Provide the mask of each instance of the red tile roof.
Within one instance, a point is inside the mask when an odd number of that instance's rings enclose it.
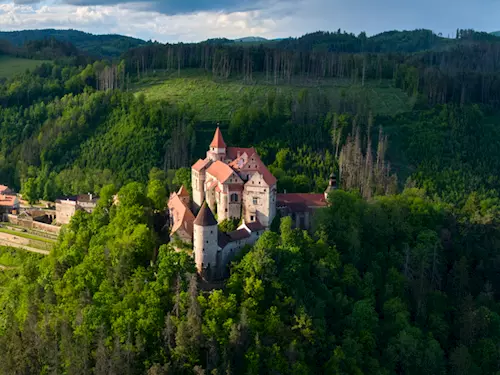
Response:
[[[9,192],[11,191],[8,186],[4,185],[0,185],[0,193],[2,193],[6,191],[10,191]]]
[[[240,229],[229,233],[228,234],[232,241],[235,241],[245,239],[250,237],[250,233],[245,229]]]
[[[177,194],[180,197],[189,197],[189,191],[184,187],[186,186],[182,185]]]
[[[234,159],[230,164],[231,167],[239,171],[245,167],[253,156],[254,161],[250,170],[255,170],[259,172],[263,175],[264,180],[270,187],[276,184],[277,180],[276,179],[261,160],[260,157],[254,148],[234,148],[230,147],[227,152],[228,156],[232,159]]]
[[[205,159],[199,159],[192,167],[195,171],[199,172],[207,166],[210,162],[211,161],[207,158]]]
[[[14,207],[16,204],[17,197],[12,195],[0,195],[0,206],[5,207]]]
[[[232,168],[238,171],[239,171],[243,168],[248,164],[249,157],[248,153],[244,152],[245,153],[240,154],[240,156],[235,159],[231,162],[229,164]]]
[[[231,177],[234,172],[233,169],[226,164],[220,161],[216,161],[208,168],[207,173],[208,173],[216,178],[219,182],[224,183],[230,177]]]
[[[298,208],[301,204],[309,208],[323,207],[327,207],[327,202],[325,199],[324,194],[318,194],[296,193],[292,193],[290,194],[277,194],[277,200],[279,205],[286,205],[292,207],[294,206]]]
[[[256,150],[253,148],[248,148],[232,147],[228,147],[226,151],[226,154],[229,159],[234,160],[245,153],[249,156],[251,156],[254,154],[256,154]]]
[[[270,187],[276,184],[277,180],[262,162],[260,162],[261,164],[258,169],[258,170],[263,176],[264,180]]]
[[[219,128],[218,126],[215,132],[214,137],[210,145],[210,147],[219,148],[226,148],[226,145],[223,139],[222,134]]]
[[[173,192],[168,203],[169,210],[173,210],[174,224],[172,228],[171,233],[172,234],[176,233],[179,229],[184,228],[188,234],[193,235],[193,223],[195,219],[194,215],[191,211],[184,203],[175,192],[174,194]]]
[[[251,232],[255,232],[260,231],[265,229],[265,227],[258,221],[254,221],[256,222],[245,223],[245,224]]]

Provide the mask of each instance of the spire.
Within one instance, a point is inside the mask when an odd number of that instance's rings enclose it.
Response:
[[[180,197],[189,197],[189,193],[187,189],[186,189],[184,185],[182,185],[177,194]]]
[[[218,224],[211,210],[208,206],[206,201],[205,201],[198,214],[194,222],[195,225],[206,227],[209,226],[215,226]]]
[[[219,149],[226,148],[226,145],[223,139],[222,134],[219,127],[217,127],[213,140],[210,145],[210,147],[217,148]]]

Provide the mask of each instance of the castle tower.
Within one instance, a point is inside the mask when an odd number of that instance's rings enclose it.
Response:
[[[219,127],[217,127],[214,137],[210,145],[210,149],[207,153],[207,158],[213,161],[224,161],[226,154],[226,145],[223,138]]]
[[[193,247],[195,258],[194,258],[198,272],[205,279],[210,280],[212,275],[216,275],[218,267],[217,260],[217,256],[219,248],[218,243],[218,232],[217,221],[208,205],[204,202],[194,222],[193,239]]]
[[[328,200],[328,197],[331,192],[337,189],[337,181],[335,173],[333,173],[330,175],[329,184],[324,194],[325,194],[325,199]]]

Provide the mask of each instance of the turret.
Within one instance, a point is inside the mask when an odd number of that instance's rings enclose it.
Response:
[[[210,160],[215,161],[219,160],[220,161],[224,161],[224,160],[226,156],[226,147],[227,147],[222,136],[222,134],[219,127],[217,127],[214,137],[210,145],[210,149],[207,153],[207,156]]]
[[[328,197],[331,192],[337,189],[337,181],[335,173],[332,173],[330,176],[329,180],[329,184],[326,190],[325,191],[325,199],[328,200]]]
[[[203,278],[210,279],[210,275],[215,273],[217,269],[217,253],[219,249],[218,242],[218,232],[217,221],[214,216],[206,201],[205,200],[194,222],[193,239],[193,248],[195,257],[195,261],[198,272]]]

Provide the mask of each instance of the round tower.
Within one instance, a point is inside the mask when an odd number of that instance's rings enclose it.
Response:
[[[198,272],[203,278],[210,279],[210,275],[214,274],[215,276],[217,269],[217,254],[219,249],[218,242],[218,232],[217,221],[214,216],[206,201],[205,200],[194,222],[193,233],[193,242],[194,258]]]

